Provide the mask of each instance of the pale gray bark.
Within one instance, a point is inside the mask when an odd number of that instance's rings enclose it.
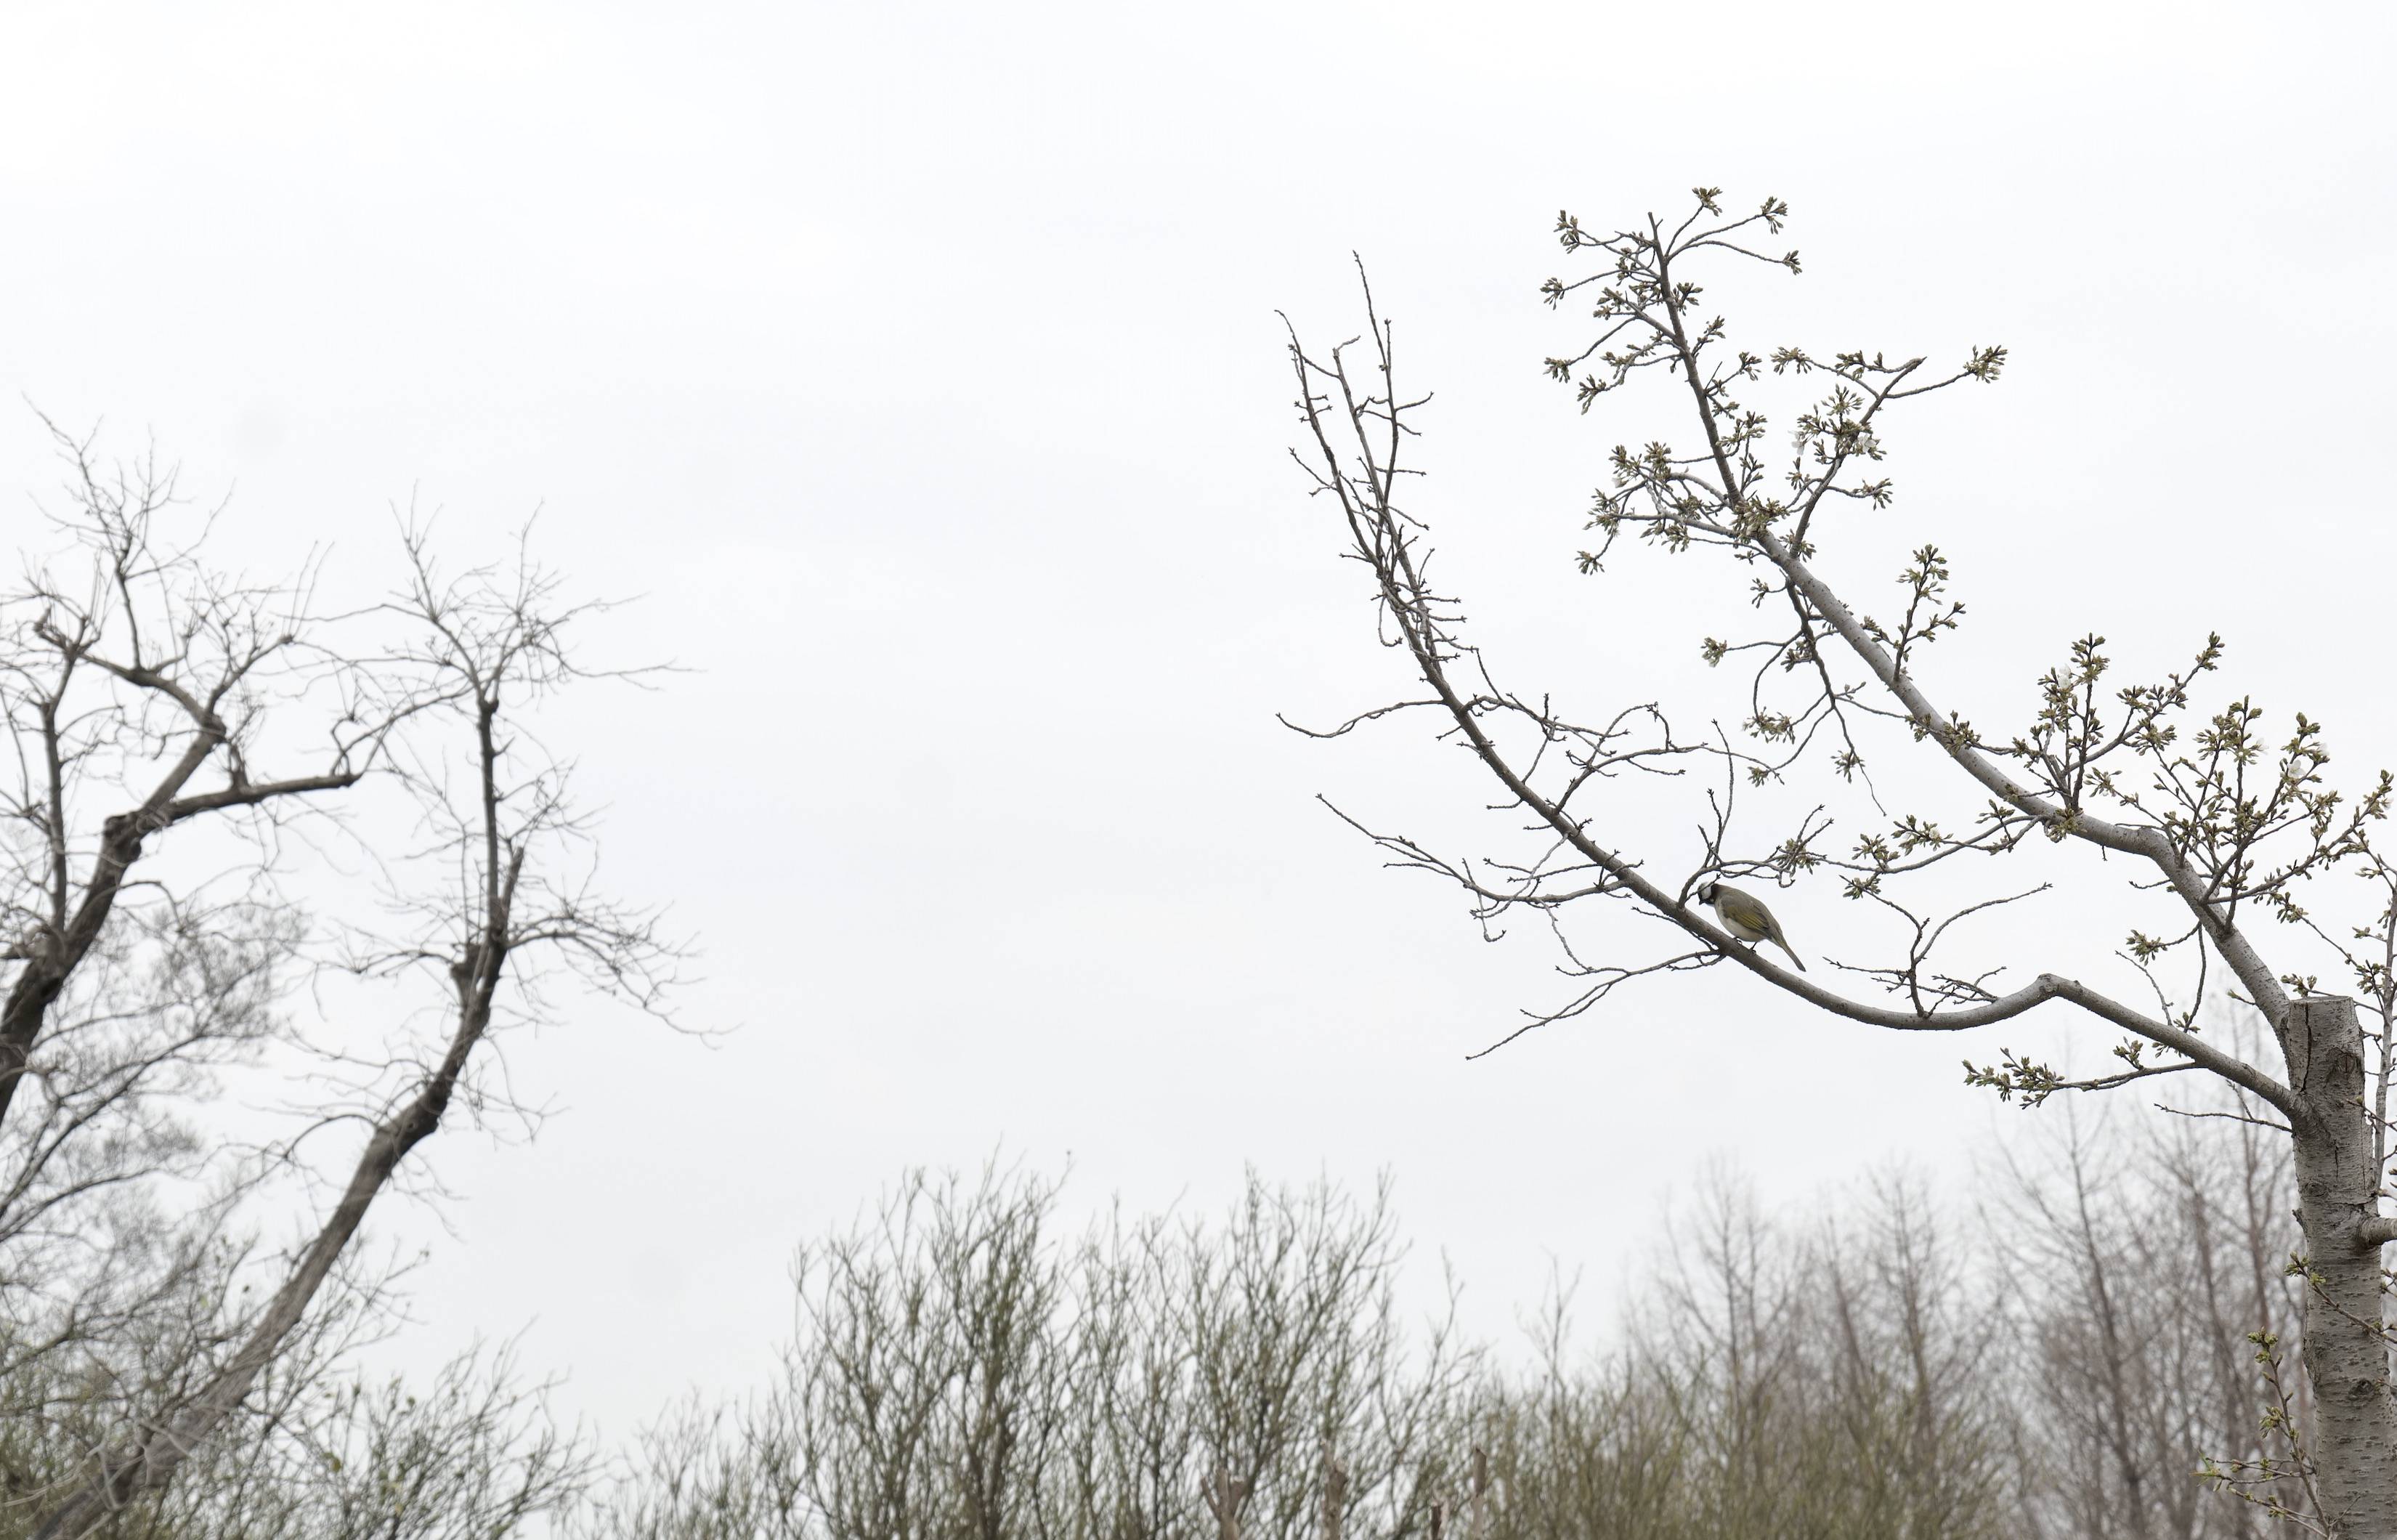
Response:
[[[2392,1402],[2378,1246],[2365,1243],[2363,1226],[2376,1213],[2378,1173],[2364,1101],[2363,1038],[2354,1002],[2331,996],[2292,1000],[2283,1022],[2292,1086],[2300,1102],[2293,1139],[2300,1217],[2309,1250],[2303,1353],[2315,1398],[2314,1457],[2321,1505],[2337,1540],[2397,1540],[2397,1402]]]

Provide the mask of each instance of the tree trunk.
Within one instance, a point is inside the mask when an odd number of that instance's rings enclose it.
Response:
[[[2379,1247],[2363,1242],[2361,1228],[2376,1213],[2378,1175],[2364,1103],[2361,1028],[2351,999],[2310,996],[2290,1003],[2282,1030],[2298,1111],[2293,1121],[2299,1214],[2309,1255],[2302,1356],[2314,1394],[2313,1459],[2323,1515],[2337,1540],[2397,1540],[2397,1402],[2391,1399],[2388,1336],[2384,1326]]]

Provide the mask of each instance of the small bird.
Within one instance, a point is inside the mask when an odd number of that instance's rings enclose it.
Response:
[[[1801,972],[1807,970],[1788,944],[1778,921],[1762,901],[1747,892],[1721,883],[1709,882],[1696,895],[1700,901],[1711,906],[1722,927],[1737,939],[1755,944],[1769,940],[1779,945]]]

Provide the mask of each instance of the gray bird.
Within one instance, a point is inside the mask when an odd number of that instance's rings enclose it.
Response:
[[[1779,945],[1801,972],[1807,970],[1788,944],[1779,923],[1762,901],[1743,891],[1721,883],[1709,882],[1696,895],[1700,901],[1711,906],[1723,929],[1739,940],[1754,944],[1769,940]]]

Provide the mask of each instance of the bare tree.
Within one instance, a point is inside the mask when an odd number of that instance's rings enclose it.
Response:
[[[1075,1239],[1056,1234],[1056,1182],[993,1168],[974,1181],[914,1172],[859,1229],[804,1248],[797,1272],[797,1323],[773,1386],[744,1408],[682,1407],[648,1435],[638,1470],[588,1515],[589,1532],[617,1540],[1033,1536],[1044,1540],[1160,1540],[1226,1528],[1261,1540],[1306,1540],[1318,1533],[1329,1449],[1351,1474],[1339,1510],[1354,1533],[1420,1534],[1455,1459],[1480,1363],[1444,1322],[1410,1333],[1395,1302],[1399,1245],[1385,1193],[1358,1203],[1326,1186],[1280,1190],[1255,1179],[1222,1223],[1111,1220]]]
[[[2312,1517],[2316,1507],[2296,1449],[2296,1427],[2260,1417],[2252,1337],[2276,1338],[2301,1309],[2302,1281],[2285,1277],[2283,1265],[2298,1237],[2289,1220],[2286,1145],[2251,1124],[2229,1120],[2128,1130],[2121,1118],[2073,1116],[2039,1154],[2008,1153],[2002,1194],[1984,1215],[2005,1289],[2001,1313],[2017,1332],[2018,1396],[2039,1408],[2022,1420],[2027,1462],[2042,1472],[2044,1532],[2061,1535],[2191,1540],[2253,1535],[2276,1516]],[[2214,1502],[2188,1476],[2194,1453],[2238,1483],[2252,1505]]]
[[[308,800],[352,789],[378,762],[394,718],[368,703],[360,664],[324,649],[311,609],[314,570],[262,584],[226,576],[201,560],[208,522],[179,542],[161,528],[178,502],[174,474],[151,457],[130,463],[101,462],[89,440],[51,428],[68,472],[68,508],[55,522],[78,546],[79,561],[34,567],[21,590],[0,606],[0,696],[19,770],[0,797],[9,975],[0,1012],[0,1130],[13,1133],[18,1093],[62,992],[102,941],[136,869],[164,833],[201,821],[232,822],[253,845],[271,845],[274,826]],[[285,724],[277,707],[312,718],[307,729]],[[298,703],[325,696],[332,709],[310,714]],[[192,900],[177,917],[188,930],[198,917]],[[266,769],[268,756],[297,761],[295,769]]]
[[[316,1130],[363,1126],[366,1134],[346,1180],[265,1301],[198,1383],[164,1396],[95,1450],[78,1485],[33,1533],[41,1540],[87,1535],[128,1504],[159,1492],[233,1420],[303,1324],[373,1205],[462,1095],[476,1115],[511,1106],[504,1080],[492,1074],[496,1032],[545,1011],[539,984],[545,970],[559,969],[645,1009],[657,1010],[675,956],[649,917],[600,897],[590,882],[589,827],[568,796],[565,767],[543,751],[522,713],[562,686],[591,675],[568,653],[565,632],[590,608],[560,605],[556,580],[520,555],[516,565],[444,576],[420,529],[408,532],[408,583],[382,611],[395,641],[366,676],[353,716],[411,726],[407,740],[379,740],[394,774],[413,794],[419,845],[391,864],[396,933],[359,935],[350,958],[356,973],[428,982],[444,1002],[423,1041],[396,1031],[383,1058],[361,1062],[348,1105],[328,1109]]]
[[[1718,1176],[1675,1211],[1668,1247],[1599,1352],[1573,1352],[1567,1297],[1554,1295],[1536,1319],[1530,1363],[1458,1340],[1439,1314],[1409,1324],[1392,1311],[1389,1268],[1400,1252],[1383,1204],[1255,1185],[1219,1225],[1109,1218],[1074,1242],[1056,1238],[1051,1181],[911,1177],[863,1228],[805,1249],[797,1331],[770,1389],[752,1402],[679,1406],[648,1434],[636,1463],[584,1517],[585,1533],[631,1540],[980,1534],[998,1506],[1001,1533],[1071,1540],[1152,1540],[1191,1534],[1521,1537],[1634,1533],[1647,1540],[1990,1540],[2136,1533],[2200,1540],[2253,1535],[2265,1509],[2199,1501],[2189,1444],[2273,1452],[2205,1350],[2212,1327],[2241,1316],[2214,1300],[2270,1263],[2276,1232],[2249,1246],[2201,1235],[2176,1194],[2192,1175],[2211,1193],[2236,1155],[2234,1125],[2208,1122],[2181,1139],[2137,1143],[2101,1130],[2015,1163],[2011,1200],[1967,1215],[1898,1177],[1866,1181],[1801,1221],[1764,1212],[1738,1181]],[[2074,1158],[2136,1166],[2143,1180],[2098,1200],[2103,1220],[2141,1230],[2143,1282],[2169,1275],[2187,1288],[2144,1287],[2113,1367],[2088,1349],[2091,1279],[2074,1238]],[[2099,1384],[2109,1371],[2135,1380],[2137,1393],[2118,1402]]]
[[[0,791],[0,900],[7,917],[0,955],[0,1329],[10,1365],[45,1353],[131,1364],[155,1346],[141,1321],[220,1264],[229,1221],[269,1168],[201,1133],[191,1116],[218,1096],[221,1076],[294,1040],[284,999],[297,980],[306,920],[280,891],[284,832],[348,796],[380,762],[395,721],[372,698],[369,664],[326,645],[341,619],[316,612],[315,565],[263,583],[229,574],[207,559],[212,517],[180,505],[173,473],[151,456],[115,462],[52,425],[51,435],[67,475],[47,556],[29,554],[21,584],[0,599],[0,697],[18,770]]]
[[[1312,489],[1339,508],[1350,556],[1370,569],[1387,644],[1403,651],[1423,690],[1324,730],[1426,710],[1486,768],[1528,838],[1496,860],[1454,862],[1401,835],[1373,835],[1392,861],[1459,884],[1483,923],[1527,913],[1553,925],[1580,992],[1530,1024],[1577,1015],[1634,979],[1729,965],[1809,1005],[1885,1029],[1945,1032],[2008,1021],[2052,1000],[2074,1006],[2113,1037],[2113,1068],[2081,1078],[2010,1051],[1967,1074],[2004,1097],[2032,1100],[2202,1070],[2246,1094],[2290,1141],[2306,1252],[2303,1358],[2314,1396],[2304,1453],[2330,1533],[2352,1540],[2397,1535],[2397,1436],[2379,1253],[2397,1227],[2379,1209],[2390,1062],[2392,877],[2369,840],[2393,796],[2386,772],[2350,801],[2325,784],[2321,729],[2303,714],[2277,739],[2252,701],[2232,701],[2187,727],[2193,692],[2224,647],[2209,636],[2185,671],[2113,688],[2102,637],[2085,636],[2039,679],[2029,720],[2017,734],[1988,734],[1934,691],[1930,649],[1962,623],[1948,560],[1930,543],[1911,552],[1882,617],[1860,610],[1825,575],[1840,544],[1867,537],[1844,513],[1890,503],[1881,437],[1894,408],[1962,382],[1997,380],[2006,351],[1975,346],[1951,372],[1873,353],[1732,348],[1723,320],[1697,308],[1709,263],[1800,264],[1754,245],[1783,227],[1784,203],[1727,216],[1714,189],[1699,189],[1690,215],[1599,236],[1560,215],[1560,244],[1596,270],[1546,284],[1548,303],[1589,298],[1598,336],[1547,365],[1588,408],[1659,370],[1687,410],[1688,439],[1614,448],[1581,568],[1600,574],[1629,536],[1669,554],[1718,556],[1761,618],[1750,636],[1693,638],[1709,663],[1748,663],[1742,734],[1681,732],[1654,702],[1567,710],[1558,690],[1506,687],[1464,634],[1457,601],[1430,580],[1426,526],[1403,504],[1418,408],[1397,382],[1393,331],[1365,297],[1371,335],[1362,364],[1290,342]],[[2177,920],[2128,931],[2122,968],[2147,1005],[2055,970],[2005,988],[1965,922],[2062,883],[2122,880],[2170,895]],[[1836,876],[1845,895],[1883,917],[1874,953],[1801,975],[1716,924],[1702,903],[1721,883],[1784,884]],[[2200,1029],[2197,1013],[2218,978],[2261,1013],[2278,1044],[2280,1069],[2262,1067]],[[1825,377],[1828,388],[1794,407],[1786,467],[1768,469],[1768,417],[1740,398],[1766,388],[1774,378]],[[1619,906],[1662,922],[1670,943],[1595,957],[1583,915]],[[2315,917],[2323,878],[2361,873],[2385,902],[2344,924]],[[1717,770],[1721,783],[1658,809],[1627,794],[1627,777]],[[1678,880],[1658,871],[1654,829],[1699,823],[1702,848]],[[1892,755],[1922,809],[1887,812],[1870,776]],[[2049,880],[1971,878],[1966,864],[2012,854]],[[2352,1000],[2316,992],[2318,972],[2342,967],[2357,981],[2370,1033]],[[1802,793],[1790,814],[1769,794],[1786,786]]]
[[[8,917],[0,978],[0,1414],[40,1435],[63,1435],[172,1387],[225,1346],[226,1319],[203,1301],[224,1298],[249,1255],[239,1216],[271,1169],[194,1119],[221,1095],[222,1075],[296,1043],[286,999],[301,976],[306,917],[280,891],[286,830],[348,796],[376,766],[395,722],[368,699],[369,664],[327,647],[341,620],[316,611],[313,560],[286,578],[257,582],[228,573],[207,557],[214,517],[180,505],[174,474],[151,456],[117,462],[51,425],[66,480],[47,555],[28,552],[21,583],[0,599],[0,698],[19,770],[0,794],[0,900]]]

